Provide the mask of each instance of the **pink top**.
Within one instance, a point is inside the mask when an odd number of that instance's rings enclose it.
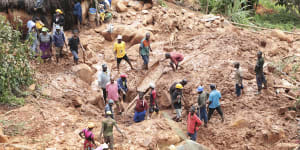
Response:
[[[111,99],[115,101],[118,101],[119,96],[118,93],[118,87],[117,83],[112,83],[114,84],[109,83],[106,85],[107,97],[109,99]]]
[[[170,53],[172,62],[176,64],[177,66],[178,62],[179,62],[183,60],[184,58],[184,56],[182,54],[174,52],[172,52]]]
[[[90,138],[93,139],[94,138],[94,134],[90,131],[87,129],[85,129],[81,132],[83,132],[86,139]]]

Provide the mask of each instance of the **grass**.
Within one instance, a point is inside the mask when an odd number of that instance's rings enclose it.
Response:
[[[255,14],[253,17],[252,23],[258,26],[269,28],[275,28],[283,30],[291,31],[295,28],[300,28],[300,17],[299,12],[294,12],[294,13],[287,11],[286,10],[284,6],[275,6],[275,2],[271,0],[260,0],[259,4],[263,6],[264,8],[273,10],[274,11],[270,13],[260,14]]]

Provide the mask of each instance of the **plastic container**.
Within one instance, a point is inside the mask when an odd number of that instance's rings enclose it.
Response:
[[[89,8],[89,20],[90,22],[94,22],[96,19],[96,8]]]

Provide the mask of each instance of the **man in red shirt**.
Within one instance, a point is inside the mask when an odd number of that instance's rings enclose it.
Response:
[[[197,131],[202,123],[200,119],[199,119],[195,113],[195,109],[192,105],[190,112],[188,116],[187,123],[188,136],[189,136],[191,140],[196,141],[197,137]]]
[[[134,120],[133,118],[134,122],[140,122],[144,120],[145,120],[145,118],[148,107],[147,101],[143,98],[144,94],[145,93],[141,92],[139,94],[139,99],[137,101],[135,109]]]
[[[165,59],[169,59],[171,60],[170,65],[172,67],[173,71],[177,70],[178,68],[179,62],[183,61],[184,57],[182,54],[176,52],[172,52],[170,53],[166,53],[165,55]],[[176,67],[176,68],[175,70],[174,63]]]

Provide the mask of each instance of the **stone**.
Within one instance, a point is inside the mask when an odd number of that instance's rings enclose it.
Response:
[[[103,31],[102,33],[101,31],[101,35],[105,38],[104,39],[108,41],[112,41],[116,38],[115,34],[111,33],[107,31]]]
[[[278,150],[291,150],[295,149],[298,145],[299,144],[293,143],[278,143],[277,145],[276,143],[275,149]]]
[[[144,3],[141,1],[135,1],[134,6],[133,4],[133,8],[137,11],[141,11],[143,8]]]
[[[283,31],[276,29],[274,30],[272,30],[271,35],[275,37],[276,37],[282,41],[292,42],[290,41],[292,41],[291,37],[290,37],[283,32]]]
[[[128,11],[128,7],[127,9],[126,5],[123,5],[125,4],[121,1],[117,3],[116,8],[117,12],[124,12]]]
[[[100,109],[95,106],[90,104],[86,104],[88,105],[83,105],[80,110],[81,113],[85,115],[92,116],[97,116],[100,114],[98,113],[100,112],[96,111]]]
[[[43,96],[49,96],[47,97],[51,96],[51,90],[44,88],[41,93]]]
[[[90,85],[93,81],[93,71],[90,66],[89,66],[86,64],[80,64],[72,67],[72,71],[75,72],[76,75],[82,80],[86,82],[86,83]]]
[[[3,135],[5,134],[0,134],[0,143],[8,143],[8,139],[7,136]]]
[[[31,84],[33,85],[30,85],[28,89],[30,90],[28,91],[34,91],[36,88],[36,84]]]
[[[147,10],[142,10],[142,14],[149,14],[149,11]]]
[[[278,110],[279,115],[283,115],[288,111],[288,107],[280,107]]]
[[[245,119],[238,119],[232,123],[231,126],[231,127],[236,128],[244,128],[249,126],[249,122]]]
[[[212,26],[210,22],[206,22],[205,25],[206,28],[210,28]]]
[[[153,5],[150,3],[145,3],[143,7],[143,10],[147,10],[152,8]]]
[[[273,125],[271,129],[269,131],[263,130],[263,139],[264,141],[269,143],[272,144],[277,142],[281,139],[285,137],[285,134],[283,129],[278,127],[278,126]]]
[[[77,96],[72,99],[72,103],[74,107],[81,107],[83,103],[82,99],[80,98],[82,97]]]
[[[145,21],[146,24],[153,24],[154,20],[153,16],[151,15],[150,15],[146,17],[144,21]]]
[[[207,148],[207,147],[203,145],[198,143],[191,140],[185,140],[185,141],[179,144],[176,148],[176,150],[209,150],[209,148]]]
[[[163,108],[170,108],[172,103],[171,104],[171,99],[170,95],[168,91],[163,91],[162,95],[159,102],[160,104],[159,105]]]

